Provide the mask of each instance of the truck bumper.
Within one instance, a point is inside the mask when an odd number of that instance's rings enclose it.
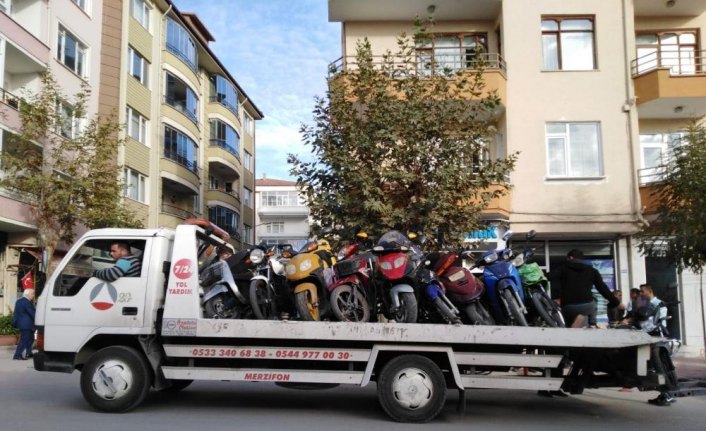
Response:
[[[74,362],[75,354],[67,352],[48,352],[40,351],[33,354],[34,370],[40,371],[57,372],[72,373],[74,370]]]

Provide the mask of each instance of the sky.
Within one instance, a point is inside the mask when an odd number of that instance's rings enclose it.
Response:
[[[304,146],[299,131],[302,123],[313,124],[314,96],[325,97],[328,64],[341,57],[340,23],[328,23],[327,0],[173,0],[180,12],[195,12],[215,39],[210,45],[211,49],[249,97],[264,115],[264,119],[256,122],[256,176],[292,180],[286,159],[288,153],[296,153],[308,160],[310,149]]]

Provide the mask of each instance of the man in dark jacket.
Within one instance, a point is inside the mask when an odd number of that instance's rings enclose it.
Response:
[[[583,262],[584,256],[582,250],[574,249],[567,254],[567,263],[551,274],[551,290],[553,298],[559,301],[567,325],[575,327],[583,326],[583,320],[577,320],[577,316],[585,316],[591,324],[595,324],[596,304],[592,292],[594,286],[602,296],[608,300],[610,306],[616,307],[621,304],[613,295],[608,286],[604,283],[600,274],[595,268]]]
[[[20,330],[20,338],[13,359],[16,360],[25,360],[32,357],[32,350],[34,329],[35,307],[33,303],[34,293],[34,289],[27,289],[23,291],[23,296],[16,301],[13,317],[13,326]],[[23,352],[25,353],[23,357]]]

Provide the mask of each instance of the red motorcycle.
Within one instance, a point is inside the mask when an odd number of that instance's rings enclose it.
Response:
[[[371,307],[369,299],[371,288],[371,274],[374,267],[375,256],[369,252],[358,254],[367,237],[367,233],[358,231],[356,235],[356,242],[343,247],[337,256],[337,262],[334,266],[334,282],[328,286],[330,294],[329,301],[333,315],[338,321],[364,322],[371,321]]]
[[[458,253],[450,251],[428,254],[427,259],[432,270],[438,277],[444,288],[445,297],[452,305],[445,310],[439,310],[446,317],[449,309],[457,312],[461,309],[461,319],[464,323],[480,325],[495,325],[494,320],[481,300],[486,288],[481,280],[474,276],[470,270],[462,266]]]
[[[415,290],[417,279],[416,271],[420,263],[419,259],[414,259],[412,255],[412,243],[405,235],[398,231],[393,231],[388,232],[381,237],[372,251],[377,257],[377,264],[374,283],[376,294],[375,310],[381,310],[387,319],[402,323],[413,323],[417,321],[418,313],[418,305]]]

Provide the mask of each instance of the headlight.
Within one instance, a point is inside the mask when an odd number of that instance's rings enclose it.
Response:
[[[489,264],[495,262],[498,258],[498,256],[495,252],[484,257],[483,259],[486,264]]]
[[[250,253],[249,257],[252,263],[256,265],[260,264],[264,259],[265,253],[264,251],[258,248],[254,248]]]
[[[306,272],[313,267],[313,263],[311,259],[306,259],[300,263],[299,270],[302,272]]]
[[[516,267],[522,266],[524,263],[524,255],[523,253],[519,253],[512,261],[512,265]]]
[[[395,259],[393,264],[395,268],[398,268],[404,265],[406,261],[406,257],[402,256],[399,257]]]
[[[390,270],[392,269],[392,265],[391,263],[387,261],[382,261],[384,262],[380,262],[380,267],[384,270]]]
[[[292,264],[288,264],[286,267],[286,271],[287,275],[294,275],[296,272],[296,266]]]

